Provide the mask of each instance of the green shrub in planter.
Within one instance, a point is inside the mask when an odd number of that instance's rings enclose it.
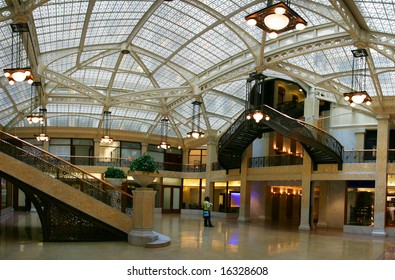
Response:
[[[123,179],[127,178],[127,176],[125,172],[121,169],[114,167],[108,167],[106,171],[104,173],[104,177],[107,178],[114,178]]]
[[[145,154],[133,160],[130,165],[129,170],[133,172],[138,171],[140,171],[144,173],[159,173],[157,164],[152,156],[146,153]]]

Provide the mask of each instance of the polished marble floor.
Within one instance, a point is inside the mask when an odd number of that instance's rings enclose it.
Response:
[[[212,218],[215,228],[204,227],[203,220],[200,215],[178,214],[170,214],[156,215],[154,230],[171,238],[171,243],[168,247],[156,248],[145,248],[131,245],[127,242],[42,242],[42,234],[37,213],[16,212],[1,217],[0,228],[0,259],[5,260],[145,260],[242,260],[378,260],[395,259],[395,237],[373,237],[365,235],[348,234],[336,229],[316,229],[309,231],[299,231],[296,224],[265,223],[261,221],[254,221],[246,223],[241,223],[234,219]]]

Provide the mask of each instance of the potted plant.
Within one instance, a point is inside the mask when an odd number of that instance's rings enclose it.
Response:
[[[122,183],[127,177],[126,173],[121,169],[119,168],[114,167],[110,166],[112,167],[108,167],[106,171],[104,172],[104,176],[106,180],[106,181],[115,186],[120,186]]]
[[[159,173],[158,168],[158,164],[157,164],[152,156],[146,153],[143,154],[143,155],[133,160],[130,165],[129,170],[131,171],[133,178],[140,186],[145,187],[147,186],[154,181],[155,177],[156,176],[152,176],[153,173]]]

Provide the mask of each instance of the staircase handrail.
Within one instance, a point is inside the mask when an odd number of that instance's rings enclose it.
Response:
[[[111,190],[121,193],[121,196],[125,196],[128,198],[133,198],[133,196],[119,188],[112,185],[105,181],[90,174],[84,170],[48,152],[6,132],[0,130],[0,140],[3,145],[0,145],[0,151],[21,161],[27,163],[43,172],[48,174],[52,177],[61,181],[69,185],[75,189],[75,181],[71,182],[66,179],[75,179],[96,190],[95,192],[88,188],[84,187],[79,189],[81,191],[111,206],[110,197],[106,191]],[[5,145],[12,148],[14,150],[6,149]],[[7,138],[12,139],[14,143],[6,140]],[[20,144],[20,147],[16,146],[15,142]],[[45,165],[38,164],[36,163],[42,163]],[[67,180],[61,180],[61,178],[65,179]]]
[[[301,134],[308,138],[312,138],[316,141],[328,147],[340,158],[342,159],[343,147],[339,141],[327,132],[324,130],[301,120],[292,118],[287,115],[280,112],[269,106],[265,105],[261,105],[259,109],[270,116],[271,121],[274,120],[282,125],[285,130],[292,131],[289,129],[298,129],[299,134]],[[300,129],[304,127],[306,129]]]

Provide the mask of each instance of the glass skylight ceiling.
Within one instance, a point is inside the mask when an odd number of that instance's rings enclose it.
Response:
[[[263,65],[265,75],[294,81],[331,91],[334,95],[341,96],[329,82],[349,88],[352,65],[353,38],[366,41],[369,58],[369,73],[375,76],[368,79],[366,88],[371,96],[385,97],[394,95],[394,59],[395,40],[391,39],[395,32],[395,11],[391,0],[354,0],[356,6],[363,19],[357,15],[354,20],[366,30],[352,30],[344,20],[345,16],[339,13],[328,0],[292,1],[291,6],[309,23],[304,31],[289,31],[270,41],[259,28],[248,26],[243,17],[266,6],[266,1],[246,0],[224,0],[154,1],[51,0],[37,3],[28,22],[34,44],[29,43],[29,54],[36,80],[41,81],[44,92],[43,105],[48,109],[48,126],[64,127],[96,128],[100,133],[104,110],[112,111],[112,128],[156,135],[160,132],[160,120],[164,114],[170,118],[169,136],[181,135],[180,144],[191,129],[192,101],[196,99],[202,100],[201,128],[215,136],[224,132],[245,109],[245,85],[247,76],[261,60],[261,46],[268,46],[264,50],[274,58],[276,62]],[[22,84],[8,85],[2,76],[0,94],[0,124],[11,132],[13,127],[29,127],[23,118],[30,106],[30,85]],[[11,19],[0,23],[1,48],[0,61],[4,69],[11,65]],[[7,2],[0,0],[0,7],[7,11],[23,11],[24,7],[7,6]],[[100,94],[101,98],[91,98],[89,88]],[[365,34],[371,34],[373,38],[386,38],[381,40],[368,39]],[[262,36],[268,41],[262,45]],[[348,30],[354,34],[347,34],[344,30]],[[80,83],[88,87],[82,89]]]

